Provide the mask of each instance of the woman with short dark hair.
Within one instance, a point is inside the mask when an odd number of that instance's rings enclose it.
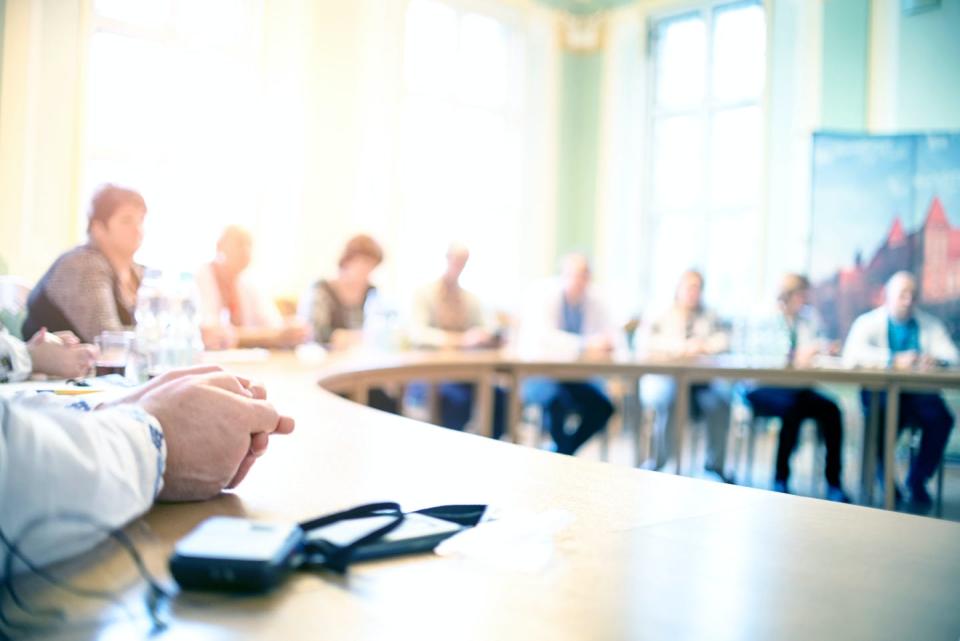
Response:
[[[147,209],[143,197],[136,191],[108,184],[99,189],[93,197],[88,215],[88,242],[63,253],[53,264],[30,294],[22,335],[27,339],[44,327],[51,332],[71,331],[85,342],[91,342],[104,330],[118,330],[135,324],[134,314],[138,289],[144,268],[134,262],[134,256],[142,244],[144,219]]]

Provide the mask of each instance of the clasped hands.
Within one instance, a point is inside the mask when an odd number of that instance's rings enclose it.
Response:
[[[99,409],[125,404],[135,404],[155,417],[162,426],[167,447],[167,456],[161,500],[170,501],[202,500],[214,497],[223,490],[237,486],[247,474],[257,459],[266,452],[271,434],[288,434],[294,430],[294,419],[279,413],[266,399],[266,390],[262,385],[228,373],[218,366],[200,366],[168,372],[155,378],[126,396],[101,405]]]

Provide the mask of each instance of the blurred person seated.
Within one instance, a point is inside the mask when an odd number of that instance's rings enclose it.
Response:
[[[611,322],[605,305],[590,287],[591,271],[589,260],[583,254],[569,254],[562,259],[559,286],[552,286],[539,297],[535,298],[521,320],[520,349],[524,353],[532,347],[538,354],[556,358],[558,354],[573,359],[581,355],[607,357],[614,351],[616,330]],[[557,381],[546,378],[530,378],[523,387],[524,403],[539,405],[543,411],[544,428],[551,434],[556,452],[572,455],[592,437],[604,429],[616,410],[603,389],[602,381]],[[571,433],[567,428],[568,418],[579,417],[578,424]]]
[[[826,499],[840,502],[851,502],[842,487],[842,449],[843,427],[840,409],[836,402],[811,388],[759,387],[748,384],[746,397],[756,417],[777,417],[781,422],[773,487],[774,491],[789,493],[790,459],[796,447],[801,424],[809,418],[815,421],[826,448],[825,474],[827,485]],[[782,354],[788,367],[810,367],[817,355],[829,352],[831,346],[824,333],[821,319],[809,302],[810,282],[804,275],[788,274],[783,278],[778,295],[778,311],[776,322],[770,326],[786,337],[787,354]]]
[[[338,351],[356,347],[362,342],[365,317],[365,306],[377,293],[377,289],[371,282],[371,276],[383,260],[384,254],[380,245],[370,235],[360,234],[348,240],[341,254],[338,264],[338,273],[335,278],[318,280],[301,300],[298,316],[312,329],[314,340]],[[368,391],[368,406],[395,414],[400,414],[400,403],[394,395],[379,387],[374,387]]]
[[[23,381],[33,373],[42,374],[58,378],[80,378],[85,376],[93,369],[98,354],[95,346],[81,343],[72,332],[63,332],[51,333],[42,328],[26,343],[11,335],[4,326],[0,326],[0,383]]]
[[[205,348],[212,350],[240,347],[291,348],[307,341],[309,328],[298,320],[284,321],[276,307],[250,279],[247,269],[251,263],[253,239],[251,233],[243,227],[232,225],[225,228],[218,241],[216,258],[197,272],[196,279],[201,301],[201,329]]]
[[[335,349],[342,349],[356,346],[361,342],[364,319],[364,308],[367,302],[377,291],[371,280],[372,274],[383,261],[384,255],[381,246],[369,235],[362,234],[352,237],[346,244],[339,259],[337,276],[330,279],[321,279],[314,283],[309,292],[301,301],[298,315],[312,328],[314,340]]]
[[[28,340],[44,327],[51,332],[70,331],[85,343],[91,343],[104,331],[117,331],[134,325],[137,294],[144,269],[133,260],[143,241],[143,226],[147,208],[142,196],[135,191],[112,185],[107,185],[96,191],[88,215],[88,242],[60,255],[32,291],[27,301],[27,315],[23,327],[23,337]]]
[[[265,453],[271,435],[291,433],[294,419],[279,414],[267,400],[265,388],[211,366],[165,373],[126,396],[89,412],[57,406],[46,394],[18,400],[0,398],[0,516],[0,533],[9,547],[18,547],[16,569],[22,570],[24,557],[35,565],[44,565],[87,551],[108,536],[108,531],[119,528],[146,512],[155,501],[192,501],[209,499],[241,482],[257,459]]]
[[[415,297],[409,336],[414,346],[441,349],[481,349],[498,347],[500,343],[492,318],[487,316],[480,301],[475,295],[461,287],[459,280],[469,260],[470,252],[465,246],[455,243],[450,245],[446,254],[446,268],[440,279],[422,289]],[[444,382],[438,385],[441,426],[462,431],[471,418],[476,388],[472,383]],[[494,393],[495,399],[493,435],[497,440],[505,433],[507,399],[505,390],[496,387]],[[410,391],[413,397],[425,396],[423,386],[411,386]]]
[[[667,311],[644,326],[640,342],[641,350],[654,357],[672,359],[688,359],[719,354],[728,350],[730,341],[730,329],[712,312],[704,307],[702,299],[705,278],[698,270],[688,270],[681,275],[676,291],[673,304]],[[725,472],[727,437],[730,423],[731,389],[728,383],[718,380],[707,384],[695,384],[690,386],[690,415],[695,419],[704,419],[707,429],[707,447],[704,469],[711,477],[731,484],[735,480]],[[657,443],[655,460],[647,462],[645,466],[660,470],[677,449],[674,421],[676,383],[670,376],[646,375],[641,378],[640,393],[642,406],[655,410],[653,433]]]
[[[894,274],[885,286],[885,301],[883,305],[858,317],[851,327],[843,349],[843,361],[849,367],[887,367],[899,370],[920,370],[943,366],[956,366],[960,361],[960,354],[941,320],[917,308],[917,281],[911,273],[903,271]],[[900,394],[898,427],[914,426],[922,432],[919,453],[911,465],[906,480],[907,499],[911,508],[921,511],[929,510],[933,502],[925,486],[940,464],[955,419],[939,393],[904,392]],[[882,472],[886,394],[879,391],[878,449]],[[861,399],[865,415],[869,412],[873,392],[862,390]]]

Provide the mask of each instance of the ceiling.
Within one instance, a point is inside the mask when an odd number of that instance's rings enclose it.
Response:
[[[577,15],[584,15],[609,10],[635,2],[637,0],[538,0],[541,4]]]

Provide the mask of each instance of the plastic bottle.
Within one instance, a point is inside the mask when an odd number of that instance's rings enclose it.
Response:
[[[136,322],[136,350],[140,359],[139,377],[140,381],[163,371],[166,366],[165,343],[164,339],[166,319],[169,315],[168,302],[164,289],[163,276],[159,269],[147,269],[138,291],[135,314]]]

